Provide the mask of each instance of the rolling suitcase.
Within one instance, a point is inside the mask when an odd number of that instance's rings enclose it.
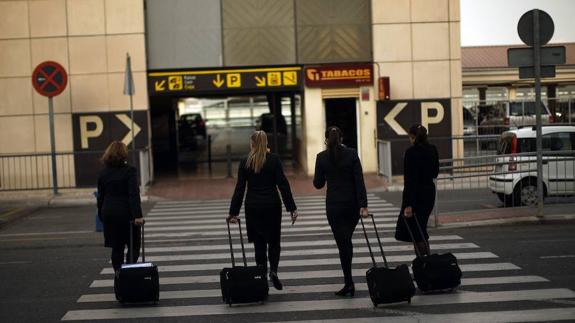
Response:
[[[403,264],[393,269],[389,268],[377,229],[373,214],[370,214],[374,227],[379,246],[384,262],[385,267],[377,267],[364,224],[363,218],[360,218],[364,234],[366,239],[369,252],[374,266],[366,272],[366,278],[370,297],[374,305],[402,302],[405,301],[410,302],[415,293],[415,287],[407,265]]]
[[[157,303],[159,300],[159,278],[157,266],[150,262],[145,261],[144,225],[141,226],[142,236],[142,263],[123,264],[114,280],[114,289],[117,300],[122,304],[129,303]],[[130,250],[133,249],[132,243],[133,231],[133,226],[130,224]],[[133,252],[131,254],[133,258]]]
[[[413,275],[419,289],[423,292],[447,292],[452,291],[458,287],[461,283],[462,273],[458,265],[456,257],[451,253],[423,255],[416,247],[413,233],[405,217],[404,216],[405,223],[409,233],[414,243],[414,247],[416,252],[416,257],[412,262]],[[415,223],[419,230],[420,235],[424,238],[423,232],[417,219],[414,214]],[[428,249],[430,249],[428,242]]]
[[[266,275],[267,271],[264,267],[258,266],[247,266],[242,232],[240,220],[238,219],[240,237],[244,266],[236,266],[232,244],[231,232],[229,223],[226,219],[227,225],[232,264],[232,268],[223,268],[220,273],[220,284],[223,302],[229,305],[243,303],[249,303],[264,302],[268,296],[269,289]]]

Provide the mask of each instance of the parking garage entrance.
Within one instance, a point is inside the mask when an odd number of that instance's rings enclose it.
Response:
[[[299,153],[302,140],[301,122],[300,67],[274,67],[272,68],[257,68],[214,70],[157,71],[149,73],[151,128],[151,138],[154,161],[154,174],[157,179],[168,178],[220,178],[236,174],[238,161],[249,153],[249,139],[254,130],[264,130],[268,136],[268,145],[271,151],[280,154],[285,168],[298,169]]]

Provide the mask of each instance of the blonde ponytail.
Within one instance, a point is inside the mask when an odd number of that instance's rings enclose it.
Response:
[[[255,131],[252,135],[250,139],[252,144],[252,147],[248,156],[246,164],[246,168],[251,169],[256,173],[260,172],[266,160],[267,146],[268,142],[266,133],[263,131]]]

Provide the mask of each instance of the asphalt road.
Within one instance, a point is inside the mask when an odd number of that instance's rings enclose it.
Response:
[[[38,209],[30,215],[0,229],[0,322],[57,322],[71,309],[76,308],[79,296],[90,292],[88,287],[107,265],[109,250],[102,248],[102,236],[94,231],[94,207],[51,207]],[[512,263],[522,268],[521,275],[534,275],[544,277],[551,281],[544,288],[567,288],[575,291],[575,222],[563,222],[552,224],[528,224],[456,229],[433,231],[437,235],[459,235],[466,242],[471,242],[498,256],[497,262]],[[446,314],[458,311],[478,311],[532,309],[547,306],[545,302],[508,302],[504,304],[469,304],[457,309],[453,306],[424,307],[428,314]],[[332,319],[334,314],[329,311],[320,311],[310,316],[289,312],[283,315],[265,314],[243,315],[241,321],[324,319]],[[487,285],[462,288],[468,291],[484,292],[503,290],[501,286]],[[548,300],[548,305],[554,307],[574,307],[575,299]],[[146,320],[175,322],[191,320],[183,317]],[[342,318],[357,315],[352,311],[341,311]],[[410,314],[404,310],[395,313],[391,310],[388,314]],[[535,283],[530,283],[523,288],[538,287]],[[188,305],[183,299],[174,305]],[[392,195],[387,195],[387,201],[394,202]],[[290,299],[297,300],[296,295],[292,295]],[[226,321],[235,321],[231,317]]]

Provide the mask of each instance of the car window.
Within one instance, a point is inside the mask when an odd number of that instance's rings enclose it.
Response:
[[[558,133],[554,133],[545,135],[541,138],[543,143],[542,147],[544,151],[569,151],[573,149],[573,146],[571,138],[571,133],[567,132],[560,132]]]
[[[535,115],[536,113],[536,107],[535,102],[531,101],[528,101],[524,102],[510,102],[509,105],[509,115],[512,116]],[[542,107],[542,114],[547,114],[547,112],[546,107],[545,107],[542,102],[543,109]]]
[[[535,138],[520,138],[518,141],[518,153],[523,153],[536,152],[536,142]]]
[[[499,138],[497,153],[501,155],[511,154],[512,144],[512,140],[515,135],[511,133],[505,133]]]

